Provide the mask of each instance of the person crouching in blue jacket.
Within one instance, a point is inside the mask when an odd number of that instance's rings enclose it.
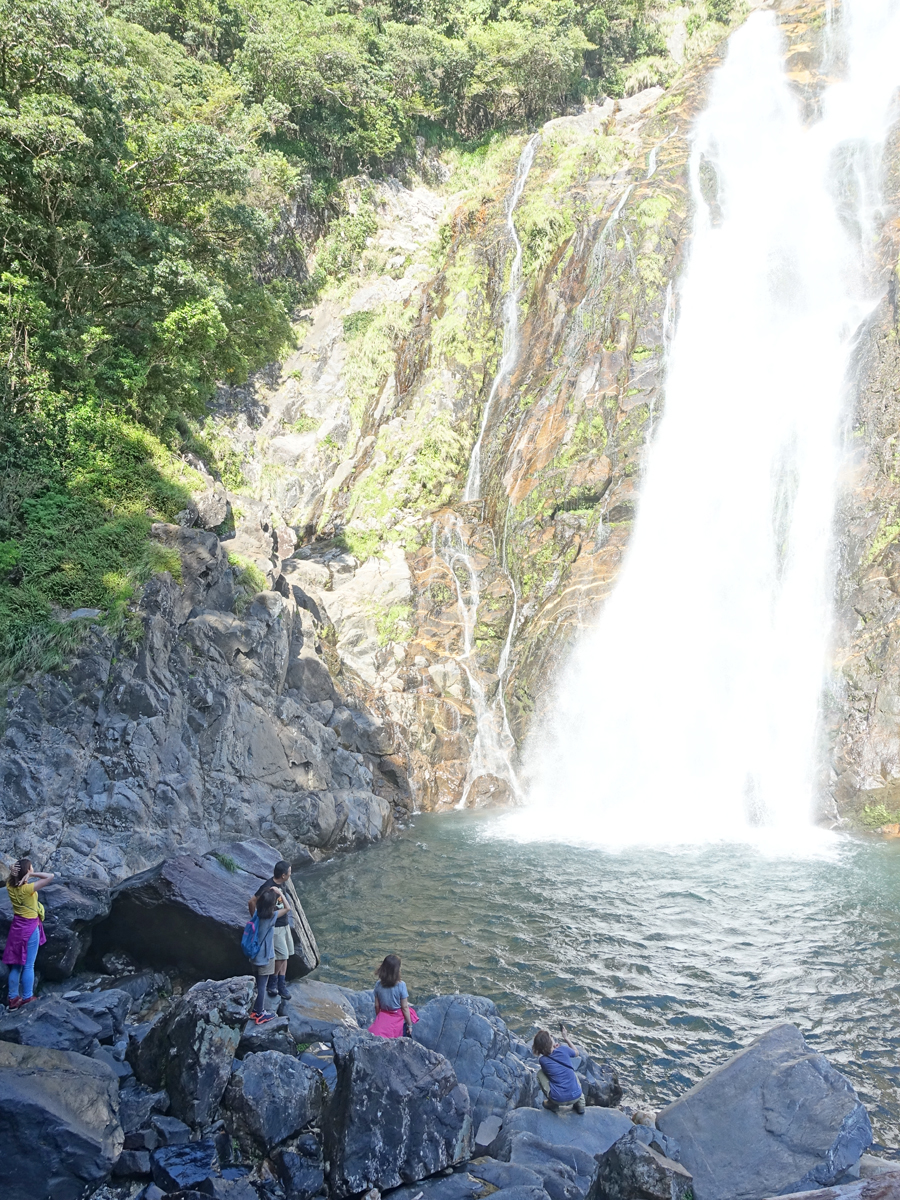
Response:
[[[533,1039],[532,1052],[539,1058],[540,1068],[537,1078],[540,1086],[546,1097],[543,1103],[545,1108],[557,1112],[562,1108],[573,1108],[576,1113],[585,1114],[585,1102],[581,1087],[574,1068],[574,1061],[580,1057],[580,1051],[571,1043],[566,1026],[561,1024],[562,1042],[556,1045],[549,1032],[540,1030]]]

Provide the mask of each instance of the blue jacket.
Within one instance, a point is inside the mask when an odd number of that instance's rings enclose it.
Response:
[[[260,917],[258,927],[259,951],[250,961],[254,966],[263,967],[275,958],[274,949],[274,933],[277,916],[273,916],[267,920]]]

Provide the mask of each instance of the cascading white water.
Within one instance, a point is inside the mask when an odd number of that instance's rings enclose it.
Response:
[[[773,15],[757,13],[734,36],[693,135],[691,178],[696,215],[690,259],[679,290],[679,316],[668,358],[665,410],[649,454],[632,544],[615,591],[569,663],[546,735],[535,734],[528,751],[531,807],[506,822],[513,833],[617,844],[648,841],[681,843],[752,836],[755,826],[797,831],[810,825],[819,700],[825,675],[833,582],[831,534],[840,458],[840,434],[854,334],[876,298],[866,276],[877,225],[879,156],[900,74],[900,0],[846,0],[832,36],[843,62],[842,79],[824,92],[821,118],[807,125],[784,73],[782,41]]]
[[[466,483],[462,497],[463,503],[481,499],[481,455],[483,440],[499,388],[508,377],[516,363],[519,351],[519,323],[518,318],[522,279],[522,246],[516,230],[514,219],[515,210],[521,198],[540,140],[540,134],[535,134],[528,141],[520,157],[507,211],[507,229],[515,247],[508,288],[503,304],[503,331],[501,359],[484,408],[480,430],[471,454]]]

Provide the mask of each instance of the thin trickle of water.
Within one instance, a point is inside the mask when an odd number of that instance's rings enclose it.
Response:
[[[678,133],[677,125],[662,141],[653,146],[648,157],[648,169],[645,177],[644,182],[651,180],[655,174],[657,169],[659,149],[672,137]]]
[[[595,244],[592,254],[592,260],[590,270],[590,277],[594,279],[599,278],[605,257],[606,251],[610,236],[635,185],[632,183],[627,186],[618,200]],[[577,316],[581,317],[585,307],[594,297],[592,291],[588,291],[575,310]]]
[[[509,727],[502,687],[507,664],[515,615],[514,611],[500,663],[498,684],[494,699],[490,700],[480,680],[475,659],[475,631],[481,597],[477,574],[463,524],[458,516],[451,514],[444,524],[440,540],[440,556],[446,564],[454,581],[461,619],[462,651],[456,660],[466,674],[469,687],[469,697],[476,723],[476,734],[469,760],[466,779],[458,807],[466,808],[473,785],[477,779],[490,776],[506,783],[515,797],[522,794],[512,762],[515,751],[515,743]]]
[[[522,246],[515,227],[514,214],[524,189],[541,137],[535,133],[529,140],[520,157],[507,211],[507,229],[515,247],[508,288],[503,304],[503,337],[500,363],[486,402],[478,436],[472,450],[466,484],[462,498],[463,502],[472,502],[481,498],[481,464],[483,440],[492,412],[494,402],[500,387],[510,374],[519,356],[519,305],[522,281]]]
[[[782,40],[773,15],[756,12],[734,36],[692,137],[691,180],[695,219],[690,258],[679,290],[678,321],[668,356],[665,412],[649,452],[636,525],[621,577],[598,622],[579,645],[562,683],[546,736],[535,735],[528,750],[533,806],[518,828],[547,834],[547,816],[569,836],[610,843],[752,837],[757,826],[799,837],[811,821],[818,711],[825,676],[833,584],[831,531],[841,454],[839,440],[855,333],[877,298],[870,282],[873,242],[878,229],[879,156],[900,74],[900,3],[896,0],[846,0],[834,26],[845,77],[824,92],[820,120],[807,124],[784,73]]]

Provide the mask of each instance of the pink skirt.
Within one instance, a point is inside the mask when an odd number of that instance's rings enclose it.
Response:
[[[44,945],[46,941],[43,925],[39,918],[25,918],[14,914],[2,958],[4,964],[14,966],[22,966],[26,964],[27,949],[28,943],[36,928],[40,927],[39,946]]]
[[[404,1020],[402,1010],[382,1010],[376,1017],[375,1021],[368,1027],[368,1031],[375,1035],[390,1038],[400,1038],[403,1034]],[[414,1008],[410,1004],[409,1008],[411,1025],[418,1022],[418,1017]]]

